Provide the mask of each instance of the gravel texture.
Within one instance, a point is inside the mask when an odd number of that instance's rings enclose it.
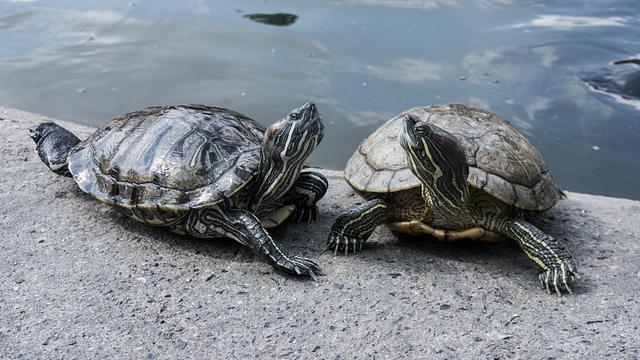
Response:
[[[640,202],[574,193],[536,221],[542,229],[562,240],[573,253],[583,276],[573,287],[575,295],[560,297],[549,295],[537,284],[536,271],[513,242],[446,244],[393,234],[381,227],[361,254],[346,257],[324,252],[326,235],[336,215],[361,199],[342,181],[339,171],[323,171],[330,179],[330,191],[320,204],[321,216],[317,223],[283,226],[271,232],[295,253],[314,258],[327,273],[316,282],[282,276],[249,250],[229,240],[202,240],[173,234],[129,220],[82,193],[71,179],[56,176],[39,161],[26,129],[46,118],[42,116],[0,107],[0,238],[0,359],[184,359],[188,358],[383,359],[410,358],[435,359],[638,359],[640,355]],[[81,137],[89,135],[91,128],[59,121]]]

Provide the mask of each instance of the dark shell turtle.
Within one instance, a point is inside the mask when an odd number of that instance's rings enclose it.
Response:
[[[529,215],[552,207],[564,195],[554,183],[548,168],[538,151],[505,119],[488,111],[461,104],[444,104],[407,110],[385,123],[365,140],[347,163],[345,177],[348,183],[368,200],[340,215],[333,225],[327,241],[335,251],[354,252],[361,248],[377,226],[386,223],[392,230],[413,235],[425,235],[443,241],[454,241],[460,239],[492,241],[508,238],[514,239],[526,255],[540,270],[539,279],[549,292],[553,288],[559,295],[562,288],[570,291],[569,284],[577,275],[576,265],[571,255],[561,243],[547,235],[525,220]]]
[[[231,196],[245,185],[255,175],[260,164],[260,151],[265,128],[253,120],[241,114],[224,108],[203,106],[163,106],[149,108],[117,117],[101,126],[96,132],[76,146],[68,155],[69,168],[81,189],[106,203],[128,207],[165,207],[169,210],[200,208],[213,205]]]
[[[38,153],[45,164],[56,173],[73,177],[81,189],[101,201],[112,205],[118,210],[134,219],[148,224],[167,227],[175,232],[205,238],[228,237],[254,249],[268,258],[276,268],[289,272],[314,276],[321,271],[311,260],[291,255],[264,230],[279,224],[290,217],[295,221],[316,219],[317,213],[316,204],[327,190],[327,181],[320,173],[302,170],[306,159],[322,139],[324,128],[314,104],[308,103],[292,112],[283,120],[272,125],[267,129],[253,120],[237,112],[219,107],[200,105],[162,106],[145,108],[110,120],[83,141],[54,123],[43,123],[31,130],[31,136],[36,143]]]

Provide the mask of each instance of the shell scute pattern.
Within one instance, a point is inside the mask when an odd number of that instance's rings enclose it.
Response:
[[[260,162],[260,147],[265,127],[243,115],[226,109],[199,105],[154,107],[115,118],[103,125],[90,137],[79,144],[69,156],[69,167],[81,188],[103,202],[127,206],[165,206],[171,209],[197,208],[218,202],[231,195],[245,184],[255,174]]]
[[[379,128],[363,142],[349,162],[345,171],[345,177],[350,184],[360,191],[381,193],[398,191],[420,186],[420,182],[411,172],[403,151],[398,142],[397,137],[402,117],[410,113],[426,122],[437,126],[449,132],[459,140],[464,149],[469,170],[468,182],[470,186],[483,190],[501,201],[525,210],[537,211],[549,209],[561,198],[562,193],[554,184],[548,168],[541,156],[522,134],[515,129],[508,121],[495,114],[466,105],[455,104],[413,108],[406,111],[393,118]]]

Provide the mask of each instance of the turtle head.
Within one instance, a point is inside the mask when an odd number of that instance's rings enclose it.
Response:
[[[294,165],[303,163],[323,138],[324,126],[320,118],[315,104],[309,102],[300,107],[293,110],[289,113],[285,119],[270,126],[266,131],[264,136],[263,145],[266,155],[270,157],[273,162]]]
[[[427,189],[431,195],[445,198],[455,204],[463,205],[468,197],[468,190],[467,179],[469,171],[464,150],[459,141],[450,133],[434,125],[423,122],[414,115],[408,114],[402,120],[398,140],[405,152],[411,170]]]
[[[261,167],[262,175],[260,180],[263,185],[264,191],[261,195],[261,202],[269,202],[280,197],[291,187],[298,176],[307,158],[322,140],[324,132],[324,127],[315,104],[309,102],[298,108],[292,110],[285,119],[270,126],[265,132],[262,145],[262,163]]]

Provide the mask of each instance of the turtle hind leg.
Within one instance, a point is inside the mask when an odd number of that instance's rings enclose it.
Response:
[[[569,283],[579,277],[576,264],[572,256],[565,246],[554,238],[544,233],[533,225],[523,220],[518,220],[507,223],[504,227],[503,233],[515,240],[526,255],[541,271],[539,275],[539,280],[550,294],[553,289],[560,297],[562,288],[571,293]]]
[[[40,158],[51,170],[57,174],[70,177],[71,175],[68,169],[67,157],[71,149],[80,142],[80,139],[67,130],[56,124],[51,122],[46,122],[30,128],[30,136],[36,144],[36,149]]]
[[[190,212],[184,224],[184,230],[192,236],[203,238],[227,237],[253,249],[258,253],[267,257],[274,268],[295,275],[309,276],[315,279],[317,275],[321,275],[322,271],[318,265],[311,260],[289,254],[282,244],[275,241],[262,226],[259,219],[246,210],[238,209],[209,208],[211,209],[194,210]]]
[[[334,255],[343,250],[346,255],[351,247],[353,254],[361,249],[364,245],[377,226],[384,224],[388,218],[390,212],[389,207],[382,199],[374,199],[357,206],[345,212],[338,217],[333,224],[327,240],[328,249],[334,249]]]

